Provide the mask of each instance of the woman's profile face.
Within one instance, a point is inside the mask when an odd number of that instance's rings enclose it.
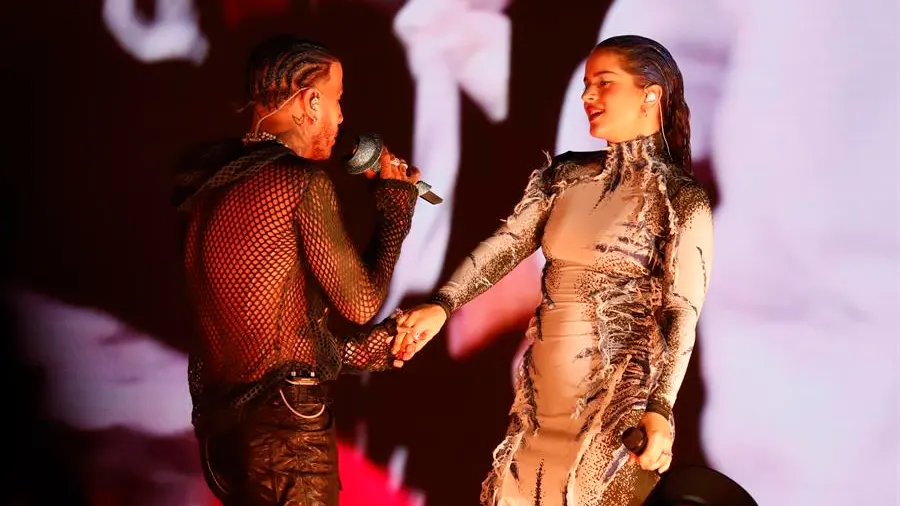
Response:
[[[584,108],[589,120],[591,135],[614,143],[637,138],[642,129],[644,116],[642,109],[646,96],[645,90],[636,83],[634,77],[622,68],[621,58],[611,51],[600,49],[592,52],[588,59],[585,67],[583,100]]]

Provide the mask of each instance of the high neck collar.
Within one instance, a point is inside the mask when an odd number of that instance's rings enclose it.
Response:
[[[662,132],[660,131],[649,136],[640,136],[634,139],[617,143],[609,143],[608,153],[613,158],[620,158],[626,161],[630,160],[650,158],[659,161],[669,161],[670,158],[667,152]]]
[[[650,136],[643,136],[627,141],[616,143],[610,143],[605,159],[605,169],[607,173],[618,174],[628,177],[633,174],[643,173],[648,174],[665,172],[671,163],[671,159],[668,155],[662,133],[657,133]]]

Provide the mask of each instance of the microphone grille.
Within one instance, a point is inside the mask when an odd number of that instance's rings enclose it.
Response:
[[[360,174],[369,169],[379,172],[380,167],[379,160],[383,146],[383,142],[380,136],[373,133],[362,134],[357,137],[357,142],[356,147],[350,158],[346,161],[346,168],[350,174]]]

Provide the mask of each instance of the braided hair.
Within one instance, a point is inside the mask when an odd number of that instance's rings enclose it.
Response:
[[[331,65],[339,60],[330,50],[321,44],[289,35],[278,35],[264,40],[251,51],[246,70],[246,92],[250,101],[268,108],[275,108],[292,95],[296,90],[310,86],[323,77],[328,75]]]
[[[684,86],[682,74],[670,52],[659,43],[651,39],[636,35],[622,35],[608,38],[600,42],[595,48],[613,52],[621,58],[623,69],[635,78],[639,86],[659,85],[663,90],[661,101],[663,134],[673,160],[678,165],[688,174],[692,174],[690,139],[690,111],[684,97]]]

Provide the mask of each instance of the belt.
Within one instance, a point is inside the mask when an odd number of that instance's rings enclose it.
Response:
[[[305,363],[287,363],[270,372],[262,379],[241,389],[239,394],[223,402],[215,402],[204,410],[203,421],[198,421],[198,430],[209,433],[218,433],[243,418],[246,408],[275,399],[283,398],[286,404],[331,404],[327,386],[331,382],[321,382]]]
[[[279,389],[274,403],[278,404],[279,400],[295,415],[301,418],[308,419],[318,418],[333,402],[330,396],[331,382],[322,382],[314,378],[301,378],[293,379],[287,378]]]
[[[320,382],[319,380],[311,378],[304,378],[299,380],[293,380],[287,379],[280,384],[277,389],[282,397],[292,402],[303,403],[331,403],[331,391],[333,386],[333,382]]]
[[[287,363],[271,372],[241,395],[230,402],[232,409],[239,410],[247,404],[260,397],[266,397],[275,391],[287,381],[293,384],[307,384],[311,385],[318,384],[318,379],[313,371],[309,371],[304,365],[296,363]]]

